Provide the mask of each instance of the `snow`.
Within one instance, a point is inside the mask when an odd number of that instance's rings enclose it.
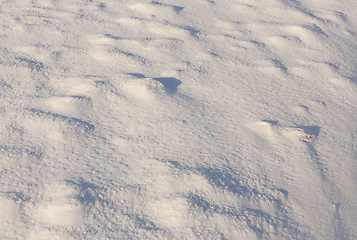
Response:
[[[14,0],[3,2],[0,7],[0,16],[2,24],[0,50],[0,230],[0,239],[348,239],[357,239],[357,160],[356,136],[357,76],[357,1],[253,0],[175,0],[146,1],[142,0],[103,1],[91,0]]]

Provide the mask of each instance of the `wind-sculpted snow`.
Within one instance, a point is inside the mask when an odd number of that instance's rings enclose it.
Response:
[[[25,1],[4,1],[0,8],[1,29],[0,60],[0,239],[342,239],[357,239],[357,214],[356,143],[357,23],[355,1],[255,0],[201,0],[123,1],[107,0]]]

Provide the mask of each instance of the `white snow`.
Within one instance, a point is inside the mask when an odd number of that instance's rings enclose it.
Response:
[[[319,0],[174,0],[103,0],[10,0],[0,4],[1,31],[0,58],[0,239],[357,239],[357,126],[356,122],[357,106],[357,1]]]

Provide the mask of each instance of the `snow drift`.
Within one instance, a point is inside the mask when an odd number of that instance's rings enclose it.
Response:
[[[2,2],[0,9],[2,26],[0,48],[0,117],[1,121],[0,150],[0,238],[5,239],[316,239],[357,239],[357,177],[356,118],[357,94],[357,34],[356,1],[254,0],[198,0],[126,1],[68,0],[61,1],[41,0],[14,0]]]

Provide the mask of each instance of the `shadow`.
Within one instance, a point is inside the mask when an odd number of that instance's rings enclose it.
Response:
[[[106,189],[103,188],[92,183],[87,182],[82,179],[77,181],[73,180],[65,180],[66,183],[73,186],[74,187],[79,189],[79,193],[75,195],[75,198],[82,204],[87,207],[94,206],[110,206],[112,203],[104,197]]]
[[[144,218],[139,216],[133,215],[134,216],[130,216],[135,220],[135,223],[136,227],[149,231],[156,231],[160,230],[153,222]]]
[[[9,198],[15,202],[15,203],[24,202],[28,202],[32,199],[28,196],[24,196],[26,195],[22,192],[12,191],[8,191],[10,192],[5,192],[8,198]]]
[[[182,168],[181,164],[176,161],[172,160],[168,160],[167,162],[174,166],[176,168],[181,168],[182,170]]]
[[[84,101],[90,102],[91,100],[91,98],[90,97],[75,95],[71,95],[73,96],[69,96],[72,98]]]
[[[345,22],[348,20],[348,17],[345,13],[337,11],[336,10],[335,14],[337,17],[341,19]]]
[[[285,196],[283,197],[288,198],[289,192],[286,190],[282,188],[278,189],[275,189],[280,192]]]
[[[75,128],[80,129],[84,132],[90,132],[94,131],[95,127],[94,125],[86,121],[84,121],[78,118],[73,118],[69,117],[59,114],[49,112],[45,112],[37,109],[31,108],[29,109],[27,109],[27,110],[40,117],[46,117],[51,118],[54,120],[64,121],[65,122]]]
[[[102,4],[98,5],[98,9],[99,8],[102,10],[104,10],[106,7],[104,3],[100,3]]]
[[[252,40],[254,41],[248,41],[251,43],[259,47],[265,47],[265,44],[261,42],[256,41]]]
[[[300,107],[306,110],[307,112],[309,109],[310,108],[304,105],[297,105]]]
[[[184,28],[183,26],[183,29],[189,31],[191,36],[196,37],[197,37],[197,36],[199,32],[199,31],[189,26],[185,26]]]
[[[156,5],[170,7],[172,7],[174,11],[178,13],[179,12],[183,10],[185,8],[183,7],[173,5],[165,4],[164,4],[157,1],[152,1],[151,4]]]
[[[235,178],[232,174],[225,170],[216,169],[212,168],[202,168],[197,170],[201,171],[200,172],[210,183],[219,188],[224,189],[234,194],[238,194],[242,196],[246,196],[250,195],[255,192],[253,191],[256,189],[250,189],[247,187],[242,185],[239,179]]]
[[[301,13],[305,14],[305,15],[320,21],[324,21],[324,20],[314,14],[309,10],[303,7],[303,6],[299,1],[295,0],[282,0],[282,2],[291,8],[301,12]]]
[[[99,191],[99,188],[95,185],[91,183],[86,182],[82,180],[81,180],[78,182],[77,182],[70,180],[66,180],[67,184],[78,187],[79,188],[79,192],[78,195],[76,195],[77,200],[81,203],[85,205],[89,205],[93,204],[98,200],[97,196]]]
[[[78,195],[77,196],[78,201],[86,205],[95,204],[96,201],[100,200],[97,195],[99,195],[99,187],[91,183],[86,182],[82,180],[78,182],[77,183],[72,181],[67,181],[69,182],[76,185],[80,188],[80,191]]]
[[[266,122],[270,124],[275,126],[279,126],[279,122],[274,120],[262,120],[262,122]]]
[[[35,71],[42,72],[44,69],[45,68],[43,63],[41,62],[40,62],[26,58],[14,58],[17,60],[22,63],[28,68],[33,71]]]
[[[123,38],[115,36],[114,36],[110,34],[105,34],[106,37],[111,38],[115,40],[119,40]]]
[[[322,127],[316,126],[298,126],[298,128],[302,129],[307,133],[315,136],[315,137],[319,135],[321,128]]]
[[[42,160],[43,156],[43,154],[39,149],[33,148],[29,148],[25,150],[27,155],[33,157],[38,160]]]
[[[357,84],[357,76],[353,76],[355,77],[349,77],[349,80],[356,84]]]
[[[265,211],[261,209],[253,208],[248,205],[243,205],[238,208],[237,207],[212,204],[207,200],[204,197],[191,193],[187,197],[187,201],[190,207],[196,212],[200,212],[209,215],[218,215],[227,217],[232,218],[245,223],[248,228],[260,239],[270,234],[268,229],[263,226],[269,226],[275,229],[275,234],[279,235],[283,234],[278,229],[284,229],[284,231],[288,231],[290,235],[300,236],[304,235],[295,226],[297,225],[290,219],[289,219],[283,206],[281,209],[281,205],[283,205],[280,200],[268,195],[265,199],[269,201],[280,202],[278,207],[278,214],[272,215]],[[264,193],[260,193],[255,195],[261,199]],[[250,202],[255,200],[249,198]]]
[[[327,37],[329,36],[319,27],[315,24],[310,24],[312,25],[305,25],[301,26],[308,30],[320,35]]]
[[[127,73],[128,75],[138,78],[145,78],[147,77],[143,74],[137,73]]]
[[[145,63],[145,58],[142,57],[138,55],[132,54],[133,53],[123,51],[115,47],[115,48],[112,49],[111,52],[118,53],[122,54],[130,58],[134,59],[143,63]]]
[[[341,203],[336,203],[335,206],[335,212],[333,215],[334,230],[335,234],[335,239],[342,240],[349,239],[349,235],[347,234],[340,215],[340,211]]]
[[[207,210],[211,210],[215,208],[206,200],[202,197],[198,195],[191,193],[187,198],[187,200],[191,207],[192,207],[196,210],[199,209],[203,212],[206,212]]]
[[[182,81],[173,77],[164,77],[160,78],[152,78],[162,84],[163,84],[164,88],[167,93],[172,94],[176,93],[178,89],[176,88],[183,83],[182,82]]]
[[[2,153],[6,153],[9,157],[14,158],[19,157],[23,158],[27,156],[33,158],[40,161],[43,157],[43,153],[40,148],[30,147],[16,147],[6,146],[0,145],[0,150]]]
[[[11,89],[12,88],[11,85],[2,80],[0,80],[0,87],[4,88],[8,88]]]
[[[287,70],[288,70],[286,66],[278,60],[277,59],[273,59],[271,60],[275,67],[280,68],[282,71],[287,72]]]

